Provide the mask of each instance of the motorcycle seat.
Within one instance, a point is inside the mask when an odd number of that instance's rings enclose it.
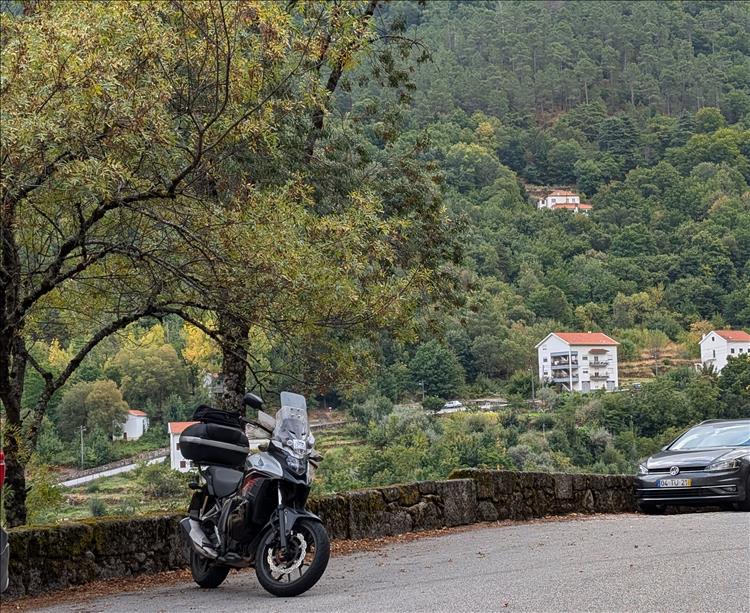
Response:
[[[217,465],[209,465],[206,471],[204,472],[209,490],[209,493],[219,498],[229,496],[237,490],[242,480],[244,472],[229,467]]]

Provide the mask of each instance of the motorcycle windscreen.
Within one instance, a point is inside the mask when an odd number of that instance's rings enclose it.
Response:
[[[276,424],[273,435],[274,439],[282,443],[282,444],[289,440],[306,441],[309,433],[308,421],[306,407],[306,402],[304,396],[288,392],[281,392],[281,407],[275,416]]]

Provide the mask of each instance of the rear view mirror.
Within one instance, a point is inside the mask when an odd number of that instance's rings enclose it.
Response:
[[[258,410],[263,406],[263,400],[258,396],[252,393],[247,393],[243,398],[243,404],[252,408]]]

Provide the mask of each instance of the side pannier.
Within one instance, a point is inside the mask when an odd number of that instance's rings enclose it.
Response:
[[[243,466],[249,451],[249,444],[246,435],[237,428],[210,423],[199,423],[190,426],[183,431],[179,439],[180,449],[183,456],[197,464],[216,464],[233,467]]]

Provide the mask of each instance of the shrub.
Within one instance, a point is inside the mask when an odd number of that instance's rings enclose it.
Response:
[[[374,396],[361,403],[354,404],[350,410],[351,416],[359,423],[366,425],[371,421],[379,422],[387,415],[393,411],[393,403],[387,397],[381,396]]]
[[[137,478],[143,487],[145,495],[151,498],[158,498],[176,496],[185,493],[186,480],[184,475],[178,471],[172,470],[167,463],[158,463],[149,465],[145,464],[140,466],[136,471]]]
[[[43,523],[52,519],[63,502],[63,494],[57,485],[53,474],[48,466],[40,464],[34,464],[29,467],[29,482],[30,488],[27,496],[28,524]]]
[[[92,498],[89,502],[89,507],[92,517],[99,517],[103,516],[107,514],[107,508],[105,504],[101,499],[97,498]]]
[[[438,397],[434,396],[426,396],[422,404],[423,408],[428,411],[435,412],[439,411],[444,406],[445,402],[444,400]]]

